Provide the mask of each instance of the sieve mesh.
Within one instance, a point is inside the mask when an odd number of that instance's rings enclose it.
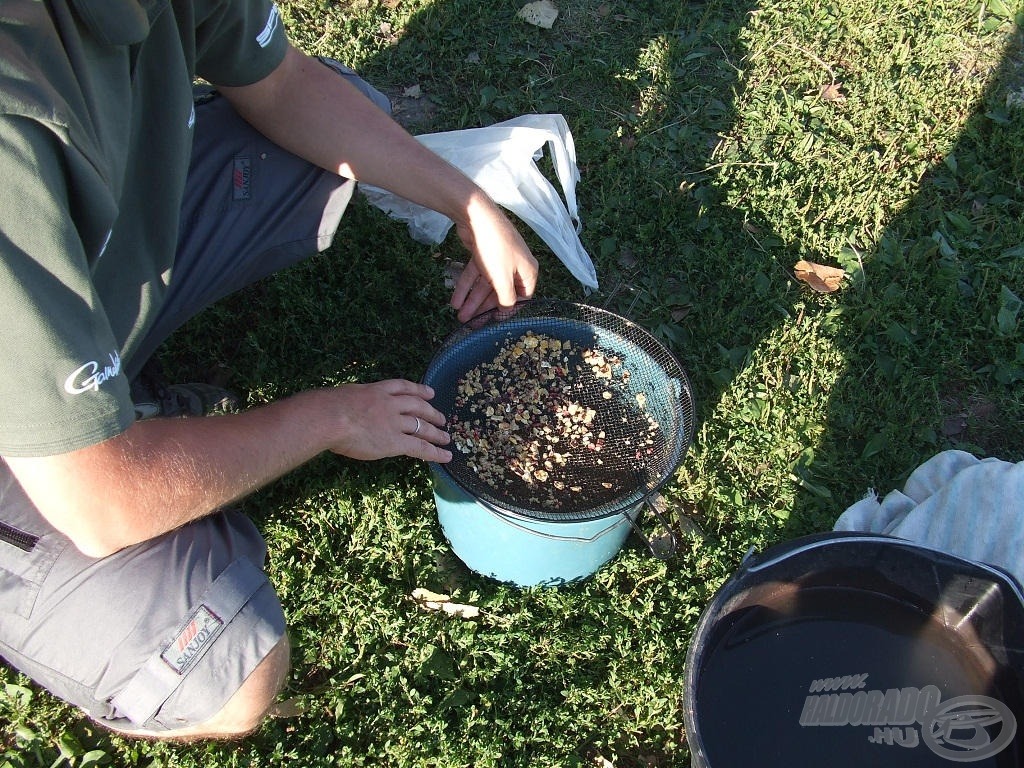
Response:
[[[452,462],[437,467],[471,496],[524,517],[553,520],[586,520],[632,509],[666,481],[680,463],[693,437],[694,405],[689,379],[675,357],[647,331],[623,317],[589,305],[535,299],[511,309],[487,312],[449,336],[432,359],[423,380],[435,390],[434,406],[444,413],[454,440]]]

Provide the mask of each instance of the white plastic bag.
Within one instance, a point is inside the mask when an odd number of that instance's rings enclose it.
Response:
[[[416,139],[472,178],[498,204],[516,214],[543,240],[582,284],[593,291],[598,287],[595,267],[578,236],[581,226],[575,192],[579,175],[572,136],[564,117],[558,114],[530,114],[482,128],[418,135]],[[370,202],[396,219],[407,222],[411,236],[420,243],[437,244],[444,240],[453,223],[444,215],[415,204],[377,187],[359,185]],[[535,163],[542,157],[544,144],[549,145],[556,174],[564,195],[564,202]]]

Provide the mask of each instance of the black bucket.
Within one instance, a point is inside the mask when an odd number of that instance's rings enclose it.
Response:
[[[948,768],[959,761],[988,768],[1023,765],[1022,735],[1016,726],[1024,711],[1024,594],[1014,578],[1001,570],[885,535],[830,533],[795,540],[747,558],[738,572],[722,586],[702,615],[688,653],[684,715],[693,768],[789,768],[808,765]]]

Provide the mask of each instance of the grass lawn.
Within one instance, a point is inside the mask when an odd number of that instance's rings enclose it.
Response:
[[[177,746],[132,742],[105,734],[10,670],[0,669],[0,766],[235,766],[687,766],[689,760],[682,716],[684,656],[702,608],[748,550],[830,527],[840,512],[870,490],[891,491],[919,462],[948,447],[1021,462],[1024,454],[1024,51],[1013,0],[764,0],[556,0],[561,14],[549,30],[516,19],[520,0],[293,0],[279,3],[288,28],[301,47],[344,60],[392,96],[398,116],[416,133],[474,127],[530,112],[561,112],[573,131],[580,170],[581,237],[596,265],[602,289],[589,296],[531,232],[543,270],[538,295],[604,305],[646,326],[672,349],[692,377],[699,407],[695,442],[664,493],[668,506],[688,519],[681,551],[668,562],[652,558],[634,541],[592,580],[560,590],[517,590],[474,575],[453,558],[437,525],[427,467],[407,459],[360,464],[325,455],[244,502],[270,543],[268,569],[287,613],[294,649],[286,712],[248,739],[234,744]],[[357,198],[332,249],[205,312],[174,336],[164,350],[165,366],[178,377],[224,381],[255,405],[316,385],[399,376],[417,379],[455,322],[446,306],[445,263],[464,258],[454,236],[434,249],[412,241],[403,227]],[[421,609],[409,597],[420,586],[481,608],[469,621]],[[818,294],[793,276],[799,259],[845,269],[840,290]]]

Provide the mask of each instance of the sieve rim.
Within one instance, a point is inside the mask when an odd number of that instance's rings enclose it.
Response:
[[[438,391],[437,377],[444,373],[442,363],[447,363],[460,352],[467,351],[460,344],[470,345],[474,335],[486,329],[500,329],[507,324],[511,335],[521,320],[566,324],[566,329],[573,323],[614,337],[629,349],[648,357],[660,373],[676,385],[676,391],[666,404],[673,411],[674,428],[664,430],[664,467],[647,475],[637,468],[637,481],[614,498],[600,500],[568,510],[546,508],[523,500],[504,502],[498,493],[488,493],[485,481],[474,487],[445,464],[432,465],[459,489],[476,501],[503,513],[529,520],[562,523],[576,523],[629,513],[646,502],[671,480],[692,444],[694,434],[695,410],[692,386],[687,372],[675,355],[646,329],[629,319],[605,309],[586,304],[550,299],[532,299],[520,302],[511,308],[496,308],[476,316],[449,334],[433,356],[421,380]],[[443,379],[444,384],[453,385],[463,373]]]

